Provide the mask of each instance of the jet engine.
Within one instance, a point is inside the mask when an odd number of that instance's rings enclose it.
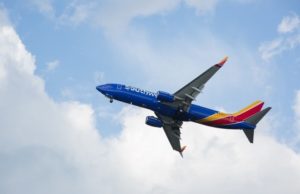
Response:
[[[155,127],[161,128],[163,124],[162,124],[161,120],[160,120],[157,118],[153,116],[147,116],[146,119],[145,123],[150,126]]]
[[[170,103],[174,102],[174,96],[166,92],[160,91],[158,91],[157,94],[157,100],[164,102],[168,102]]]

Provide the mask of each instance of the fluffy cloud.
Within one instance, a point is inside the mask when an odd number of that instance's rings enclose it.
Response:
[[[112,151],[124,162],[127,173],[138,185],[142,184],[144,190],[137,190],[141,192],[180,193],[184,192],[193,193],[198,193],[200,190],[206,193],[231,193],[235,192],[252,193],[280,193],[286,191],[293,193],[297,193],[300,188],[295,180],[300,177],[300,165],[298,165],[300,158],[297,154],[285,146],[278,143],[273,139],[262,133],[257,128],[256,141],[254,145],[249,144],[241,131],[229,131],[200,126],[192,123],[185,124],[182,129],[183,135],[183,143],[188,145],[183,161],[179,160],[178,154],[170,151],[170,146],[167,142],[161,130],[147,127],[141,122],[149,112],[132,110],[123,117],[124,128],[121,135],[115,143],[115,147],[118,151]]]
[[[298,182],[300,178],[300,156],[288,147],[277,142],[257,128],[255,145],[249,144],[241,131],[220,130],[190,123],[183,125],[183,144],[187,144],[188,148],[183,159],[175,152],[171,151],[171,147],[161,129],[148,127],[144,123],[145,116],[153,113],[143,110],[131,108],[125,108],[118,116],[122,126],[122,131],[118,136],[107,138],[102,138],[95,126],[94,112],[91,106],[74,101],[56,102],[47,95],[44,86],[44,81],[34,74],[35,66],[34,57],[28,52],[16,33],[5,17],[4,12],[0,11],[0,104],[0,193],[31,193],[91,193],[197,193],[201,192],[208,193],[299,193],[300,189]]]
[[[86,158],[87,155],[98,157],[102,149],[99,145],[100,136],[94,126],[93,111],[90,106],[74,102],[69,102],[57,103],[48,97],[44,89],[44,81],[39,77],[34,75],[35,65],[34,57],[27,51],[12,27],[7,21],[3,18],[5,14],[1,10],[0,27],[0,66],[1,72],[0,94],[1,98],[0,105],[1,109],[0,114],[0,142],[1,146],[0,150],[1,164],[1,193],[54,193],[73,192],[78,176],[82,175],[80,166],[88,166],[93,164],[93,158]],[[97,153],[93,153],[96,149]]]
[[[299,28],[300,28],[300,17],[298,15],[294,14],[292,14],[292,15],[284,17],[281,22],[278,26],[278,29],[277,29],[279,33],[287,33],[292,32]]]
[[[293,49],[298,46],[300,45],[300,20],[298,15],[294,14],[292,14],[292,15],[284,17],[278,26],[277,30],[280,35],[278,37],[271,41],[262,43],[260,47],[259,46],[259,51],[261,54],[262,59],[266,60],[267,61],[274,57],[275,56],[280,54],[285,51]]]

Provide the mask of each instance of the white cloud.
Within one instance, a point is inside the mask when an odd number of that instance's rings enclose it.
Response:
[[[106,0],[102,1],[88,0],[80,0],[78,1],[73,1],[68,5],[63,14],[59,18],[61,23],[69,24],[70,23],[76,25],[86,22],[90,23],[95,26],[100,26],[106,30],[110,33],[114,32],[115,33],[121,32],[127,28],[130,22],[136,18],[162,14],[175,10],[179,6],[184,3],[194,8],[197,12],[202,13],[208,13],[214,11],[217,5],[221,1],[217,0],[154,0],[150,1],[146,0]],[[239,3],[251,2],[253,0],[230,0]]]
[[[97,5],[95,2],[91,1],[86,1],[85,3],[81,3],[77,1],[74,1],[68,5],[62,15],[59,17],[60,23],[68,24],[69,23],[76,25],[78,25],[90,19],[90,17],[92,17],[94,9],[98,6]]]
[[[218,0],[207,0],[209,1],[203,0],[185,0],[188,5],[196,8],[198,12],[206,12],[214,10],[218,2]]]
[[[34,57],[32,57],[30,53],[25,53],[23,56],[19,51],[26,49],[22,43],[18,38],[17,34],[15,33],[13,29],[10,25],[8,21],[4,11],[0,13],[0,23],[1,27],[0,32],[2,35],[2,37],[0,37],[0,52],[1,50],[0,56],[2,59],[0,65],[0,79],[4,79],[7,75],[9,73],[7,68],[5,67],[8,65],[13,61],[15,61],[18,72],[21,71],[25,73],[30,74],[35,70],[34,61]],[[6,48],[9,46],[10,50]],[[9,44],[8,43],[14,43],[12,44],[7,45]],[[2,81],[5,82],[5,80]]]
[[[139,17],[144,17],[162,14],[162,15],[166,13],[174,10],[182,4],[186,4],[191,7],[195,8],[196,12],[203,14],[213,12],[219,3],[226,1],[214,0],[154,0],[150,1],[146,0],[104,0],[100,1],[94,0],[66,0],[62,12],[57,11],[52,0],[28,0],[29,4],[31,5],[41,13],[51,19],[55,20],[58,24],[77,25],[84,23],[88,23],[94,26],[99,26],[110,33],[119,33],[127,28],[132,20]],[[226,0],[238,3],[248,3],[254,0]]]
[[[259,50],[259,51],[261,54],[262,59],[267,60],[280,53],[285,49],[282,45],[283,40],[281,39],[276,39],[270,42],[265,42],[260,45]]]
[[[294,113],[294,118],[293,129],[296,131],[293,131],[293,135],[294,134],[289,142],[295,147],[295,149],[299,150],[300,140],[300,90],[297,90],[295,94],[295,97],[293,107],[292,106]]]
[[[60,65],[60,61],[59,60],[56,60],[52,61],[48,63],[47,64],[47,71],[49,72],[53,71]]]
[[[267,61],[280,54],[285,51],[291,50],[299,46],[300,44],[300,33],[298,33],[291,36],[285,37],[281,37],[273,40],[269,42],[265,42],[261,44],[259,48],[259,52],[261,53],[261,57],[266,61]]]
[[[52,4],[52,0],[29,0],[28,3],[29,3],[35,7],[41,14],[48,17],[52,19],[54,19],[55,15],[55,10]]]
[[[291,50],[299,46],[300,44],[300,20],[298,15],[294,14],[291,16],[287,16],[283,18],[281,22],[278,26],[278,33],[281,33],[278,37],[271,41],[262,43],[258,49],[260,53],[262,58],[266,61],[267,61],[280,54],[285,51]]]
[[[263,133],[259,127],[256,131],[255,145],[249,144],[241,131],[231,131],[216,129],[190,123],[185,124],[183,130],[183,144],[189,145],[182,160],[178,153],[172,151],[162,130],[144,125],[145,116],[153,113],[138,109],[126,108],[118,115],[123,128],[119,136],[108,138],[102,138],[95,126],[95,115],[91,106],[77,102],[69,101],[58,103],[51,99],[45,91],[43,80],[34,74],[35,64],[34,57],[26,50],[12,26],[0,17],[0,66],[5,73],[0,82],[0,193],[30,194],[35,193],[65,193],[92,193],[199,193],[199,191],[210,194],[225,193],[279,193],[299,193],[300,165],[300,156],[288,147],[277,142]]]
[[[44,89],[44,81],[40,78],[34,75],[35,63],[34,57],[27,51],[12,27],[0,18],[0,67],[6,72],[6,76],[2,78],[0,86],[0,94],[1,98],[0,105],[0,141],[1,173],[0,178],[2,182],[0,187],[1,193],[51,193],[57,191],[62,194],[64,190],[69,193],[72,191],[77,178],[81,173],[76,172],[81,169],[76,166],[82,163],[93,163],[92,157],[87,160],[82,160],[87,155],[97,150],[97,154],[101,154],[100,139],[99,135],[94,127],[93,115],[93,111],[90,106],[74,102],[57,103],[49,98]]]
[[[295,113],[297,126],[300,128],[300,91],[297,91],[296,93],[295,104],[293,108]]]
[[[143,16],[147,16],[151,15],[158,14],[171,10],[176,6],[177,6],[180,0],[157,0],[153,1],[141,0],[129,0],[121,1],[117,0],[107,1],[109,0],[101,1],[97,1],[92,0],[88,1],[77,1],[73,2],[67,7],[65,11],[60,18],[62,23],[69,23],[77,25],[84,22],[88,22],[95,26],[99,26],[110,32],[116,32],[124,30],[132,19],[136,17]]]
[[[138,190],[138,192],[143,192],[180,193],[184,192],[191,193],[198,193],[200,189],[203,193],[276,193],[287,192],[296,193],[300,191],[300,187],[295,179],[300,178],[300,157],[288,148],[278,143],[273,139],[259,132],[259,127],[257,130],[255,144],[249,144],[241,131],[231,131],[215,129],[210,128],[191,123],[185,124],[182,130],[183,134],[183,142],[188,145],[183,161],[178,160],[178,154],[170,151],[170,146],[163,135],[162,130],[146,127],[141,121],[150,113],[142,111],[127,112],[124,118],[124,130],[115,146],[117,151],[112,152],[117,154],[120,160],[124,161],[127,172],[133,179],[139,183],[143,183],[144,190]],[[154,173],[152,169],[156,169]]]
[[[281,22],[278,26],[278,29],[277,29],[279,33],[287,33],[292,32],[299,28],[300,28],[300,17],[298,15],[294,14],[292,14],[292,15],[284,17]]]

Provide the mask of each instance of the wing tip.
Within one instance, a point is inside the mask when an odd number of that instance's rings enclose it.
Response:
[[[182,147],[179,153],[180,153],[180,154],[183,159],[183,152],[186,148],[187,146],[186,145]]]
[[[225,64],[228,59],[228,56],[225,56],[220,62],[215,65],[215,66],[220,67],[221,67]]]

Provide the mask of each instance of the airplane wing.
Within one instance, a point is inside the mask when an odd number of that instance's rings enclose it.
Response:
[[[189,107],[192,102],[202,90],[207,81],[224,65],[228,58],[229,57],[226,57],[218,63],[214,65],[207,70],[189,83],[179,90],[173,94],[175,97],[177,107],[182,107],[183,111],[187,111]]]
[[[164,116],[157,113],[156,114],[160,120],[161,119],[163,123],[163,128],[166,135],[173,149],[174,150],[179,152],[182,157],[182,153],[186,147],[187,146],[181,147],[180,139],[181,140],[180,134],[181,136],[180,128],[182,124],[182,121],[178,121],[173,119],[174,118]]]

